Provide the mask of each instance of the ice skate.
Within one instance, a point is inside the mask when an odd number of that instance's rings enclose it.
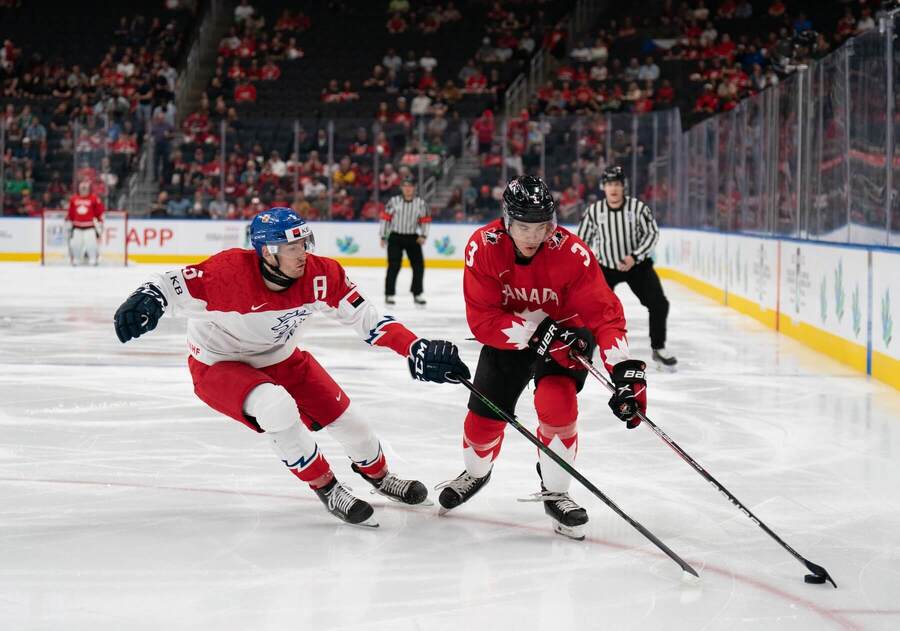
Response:
[[[545,513],[554,521],[554,531],[559,534],[572,539],[580,541],[585,539],[584,525],[589,521],[586,510],[571,499],[568,492],[557,492],[549,491],[544,487],[539,462],[536,469],[541,480],[541,492],[518,501],[543,501]]]
[[[396,301],[393,295],[390,296],[386,296],[385,299],[385,303],[386,305],[390,305],[392,306],[396,304]]]
[[[374,512],[373,507],[365,501],[355,497],[342,485],[335,478],[327,486],[314,490],[330,514],[349,524],[371,528],[375,528],[380,525],[371,518]]]
[[[427,305],[427,302],[422,294],[417,294],[413,296],[414,303],[416,306],[423,307]]]
[[[428,490],[421,481],[402,479],[390,473],[379,479],[372,478],[360,471],[356,464],[351,464],[352,469],[374,487],[372,493],[382,495],[394,501],[410,505],[432,506],[433,502],[427,499]]]
[[[483,477],[478,478],[470,475],[467,471],[463,471],[457,478],[438,484],[434,490],[441,490],[439,497],[439,502],[441,506],[438,513],[441,515],[467,501],[479,491],[490,479],[491,473],[490,471]]]
[[[677,363],[677,359],[668,351],[664,348],[652,349],[652,358],[657,364],[660,369],[669,372],[675,372]]]

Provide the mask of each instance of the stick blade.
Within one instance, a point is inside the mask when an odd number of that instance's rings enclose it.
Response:
[[[821,580],[813,581],[806,581],[808,582],[823,583],[826,581],[830,582],[834,588],[838,588],[834,580],[825,568],[807,560],[804,560],[804,564],[810,572]]]

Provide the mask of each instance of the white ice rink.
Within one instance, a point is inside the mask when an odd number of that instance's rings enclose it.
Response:
[[[538,490],[534,448],[510,428],[491,483],[475,499],[445,517],[371,496],[335,443],[322,431],[318,438],[339,477],[376,505],[379,530],[346,527],[325,512],[318,499],[277,461],[264,438],[205,407],[194,395],[185,363],[184,322],[166,317],[155,332],[123,347],[113,333],[112,314],[149,269],[75,269],[6,263],[0,276],[0,631],[178,630],[499,630],[900,629],[900,394],[671,282],[666,286],[672,306],[669,346],[682,362],[677,374],[650,374],[648,415],[800,554],[830,570],[840,589],[803,583],[804,568],[644,427],[629,432],[608,411],[606,390],[589,380],[580,397],[580,470],[626,511],[696,567],[703,578],[699,588],[681,584],[679,568],[585,489],[573,485],[573,496],[590,510],[589,537],[581,544],[553,534],[540,504],[515,501]],[[367,347],[353,332],[321,316],[308,322],[301,344],[315,355],[377,427],[394,470],[432,486],[462,471],[461,434],[467,392],[460,386],[414,383],[401,357]],[[403,293],[393,313],[421,336],[454,338],[473,370],[478,350],[466,327],[457,270],[427,270],[428,310],[417,310]],[[633,349],[648,357],[647,312],[622,288]],[[382,299],[383,270],[349,270],[371,299]],[[529,392],[524,393],[517,413],[527,427],[537,423]],[[399,287],[408,287],[409,271],[403,271]]]

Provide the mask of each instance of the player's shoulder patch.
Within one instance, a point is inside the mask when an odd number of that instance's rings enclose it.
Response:
[[[556,228],[547,241],[547,245],[549,249],[561,249],[572,234]]]
[[[481,232],[482,240],[485,245],[494,245],[498,244],[503,236],[503,231],[496,229],[486,229]]]
[[[364,303],[365,299],[354,286],[345,298],[350,305],[355,308],[358,308]]]

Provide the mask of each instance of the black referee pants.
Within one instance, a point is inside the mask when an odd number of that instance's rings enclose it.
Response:
[[[624,272],[600,266],[602,272],[610,288],[614,290],[617,284],[625,282],[639,300],[649,311],[649,328],[651,345],[651,349],[659,349],[665,347],[666,337],[666,322],[669,309],[669,303],[665,296],[658,276],[653,266],[652,260],[648,258],[641,262],[636,264],[628,271]]]
[[[396,280],[401,267],[404,250],[409,259],[412,270],[412,278],[411,291],[414,296],[423,293],[424,261],[421,245],[417,242],[418,234],[407,234],[391,233],[388,238],[387,245],[388,266],[385,284],[385,296],[392,296],[396,295]]]

